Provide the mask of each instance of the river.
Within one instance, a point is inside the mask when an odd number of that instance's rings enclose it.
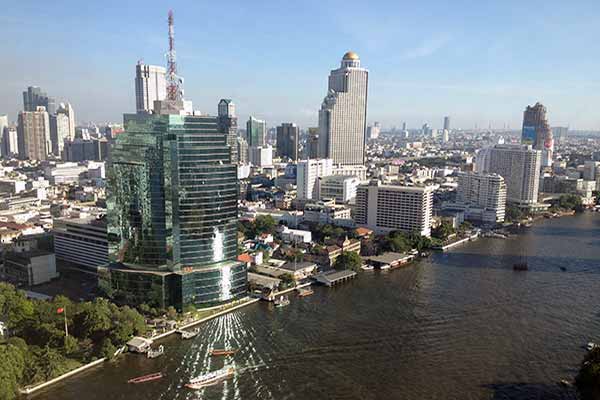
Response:
[[[587,214],[540,221],[523,233],[506,239],[482,239],[430,257],[403,269],[384,272],[363,273],[359,278],[335,288],[316,287],[314,296],[293,299],[289,306],[276,310],[271,304],[259,303],[218,318],[202,325],[200,335],[187,342],[173,336],[165,340],[166,355],[152,361],[137,355],[128,355],[58,384],[31,397],[36,400],[239,399],[575,399],[574,391],[556,385],[559,379],[572,379],[585,352],[581,346],[591,340],[600,342],[600,214]],[[199,391],[191,391],[182,386],[189,378],[222,367],[225,360],[208,357],[207,350],[211,348],[231,347],[240,349],[233,359],[236,375],[227,381]],[[162,380],[136,385],[127,384],[126,379],[157,371],[168,373]],[[526,253],[530,271],[514,272],[511,265]]]

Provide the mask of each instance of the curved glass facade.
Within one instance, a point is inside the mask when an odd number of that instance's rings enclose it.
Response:
[[[109,256],[113,271],[120,271],[112,281],[120,284],[119,291],[126,292],[126,282],[136,283],[139,279],[128,276],[123,279],[123,273],[171,273],[177,276],[163,279],[164,301],[180,307],[189,304],[204,306],[227,301],[246,292],[246,270],[237,260],[237,201],[238,193],[237,168],[231,159],[231,150],[227,143],[227,133],[219,130],[216,117],[177,115],[136,115],[125,115],[125,133],[118,135],[111,149],[107,180],[109,193],[107,197],[109,242]],[[132,284],[131,291],[139,291]]]

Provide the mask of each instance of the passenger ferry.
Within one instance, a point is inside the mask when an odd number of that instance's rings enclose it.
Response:
[[[215,384],[221,381],[230,377],[234,375],[235,369],[232,367],[224,367],[222,369],[205,374],[195,378],[185,385],[187,388],[194,389],[198,389]]]

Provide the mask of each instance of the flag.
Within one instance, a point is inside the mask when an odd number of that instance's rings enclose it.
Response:
[[[57,310],[57,314],[60,314],[64,312],[64,308],[58,308]]]

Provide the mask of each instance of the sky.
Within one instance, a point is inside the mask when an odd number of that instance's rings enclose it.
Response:
[[[424,123],[440,129],[445,115],[450,115],[454,128],[521,126],[523,108],[538,101],[546,105],[551,126],[568,125],[574,129],[600,129],[600,79],[600,38],[597,27],[600,0],[549,1],[383,0],[311,0],[289,1],[274,0],[184,1],[77,1],[57,0],[52,2],[0,0],[0,44],[0,112],[14,121],[22,106],[22,91],[29,85],[39,86],[58,100],[72,103],[78,122],[121,122],[123,113],[135,112],[134,87],[135,65],[139,59],[148,64],[164,65],[167,46],[167,11],[173,9],[175,16],[175,37],[179,72],[185,79],[185,96],[200,111],[215,114],[220,98],[232,98],[241,123],[250,115],[267,120],[269,127],[284,122],[297,122],[302,128],[317,125],[318,110],[326,93],[329,70],[337,68],[344,53],[350,49],[358,53],[363,67],[369,69],[368,122],[379,121],[384,127],[399,126],[405,120],[409,127],[419,127]]]

